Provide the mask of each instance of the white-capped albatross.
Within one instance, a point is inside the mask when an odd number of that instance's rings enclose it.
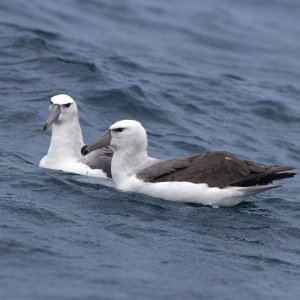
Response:
[[[142,193],[167,200],[196,203],[214,206],[232,206],[238,204],[246,197],[279,186],[271,183],[276,180],[292,177],[296,174],[289,172],[294,167],[273,165],[267,166],[239,158],[228,152],[207,152],[163,161],[147,156],[147,135],[145,130],[139,122],[132,120],[123,120],[112,125],[102,138],[84,146],[81,151],[83,156],[101,147],[110,146],[114,152],[111,165],[112,177],[116,187],[121,190],[126,191]]]
[[[102,178],[111,177],[111,161],[112,151],[106,147],[98,150],[94,153],[83,158],[80,151],[84,143],[83,141],[81,128],[79,122],[78,111],[76,103],[69,95],[62,94],[51,97],[50,109],[50,113],[49,117],[44,125],[43,130],[46,131],[52,124],[52,133],[50,145],[47,155],[41,159],[39,166],[43,168],[55,169],[57,170]]]

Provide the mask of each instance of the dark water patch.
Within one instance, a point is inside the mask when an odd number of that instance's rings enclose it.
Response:
[[[254,52],[258,50],[256,45],[255,47],[254,47],[230,38],[222,36],[214,36],[210,34],[206,33],[202,33],[194,30],[192,29],[185,29],[183,32],[192,39],[195,43],[200,44],[210,49],[214,49],[215,51],[219,51],[223,53],[223,52],[228,51],[231,53],[233,52],[249,54]]]
[[[14,153],[9,153],[1,149],[0,156],[0,161],[2,164],[6,164],[7,162],[7,160],[15,161],[19,161],[23,163],[28,163],[27,161],[20,156]]]
[[[2,203],[1,206],[2,209],[10,213],[10,215],[15,215],[22,219],[32,220],[34,223],[42,225],[43,224],[47,224],[48,222],[53,223],[57,223],[61,224],[68,223],[74,223],[74,222],[56,214],[56,213],[47,209],[39,207],[35,204],[28,202],[25,200],[26,202],[17,206],[15,202],[9,203]],[[4,194],[4,198],[5,200],[5,196]]]
[[[64,76],[68,76],[75,77],[82,81],[89,80],[96,80],[101,81],[102,79],[101,72],[99,68],[93,63],[82,61],[78,57],[71,59],[69,58],[67,59],[63,57],[48,57],[46,58],[42,58],[24,61],[24,68],[31,71],[36,70],[36,64],[42,64],[49,74],[55,74],[55,76],[60,78]]]
[[[12,126],[16,126],[16,124],[22,125],[21,126],[22,129],[23,124],[30,121],[34,121],[37,123],[40,121],[39,112],[37,108],[35,109],[28,109],[28,111],[18,112],[12,110],[11,112],[4,116],[4,118],[1,118],[0,124],[5,125],[8,127]],[[13,120],[14,124],[11,123],[11,120]]]
[[[110,187],[111,186],[113,185],[113,181],[110,179],[103,179],[91,177],[88,177],[88,179],[85,179],[86,176],[80,175],[79,176],[70,174],[70,176],[65,178],[65,182],[77,187],[79,186],[80,187],[84,189],[93,190],[101,190],[105,191],[107,190],[106,186]]]
[[[258,151],[262,143],[262,142],[258,140],[251,136],[242,134],[238,139],[234,139],[232,142],[236,147],[241,149],[241,152],[245,152],[254,153]]]
[[[178,147],[180,149],[185,149],[183,150],[187,153],[200,153],[206,151],[205,147],[201,146],[201,144],[196,142],[194,143],[190,142],[192,141],[187,142],[180,140],[173,141],[168,140],[174,147]]]
[[[82,62],[75,60],[71,60],[60,58],[56,58],[56,60],[63,63],[64,64],[69,64],[73,66],[74,65],[75,69],[78,66],[80,70],[84,70],[84,68],[87,68],[87,70],[92,72],[93,73],[100,73],[100,71],[94,63]]]
[[[276,145],[280,148],[284,148],[284,150],[287,154],[290,159],[296,162],[291,165],[299,170],[300,166],[300,162],[299,164],[297,161],[299,158],[299,149],[297,145],[293,142],[289,142],[285,140],[281,139],[278,139],[278,137],[274,138],[271,140],[275,143],[273,144]]]
[[[300,94],[300,90],[294,86],[292,85],[284,85],[280,86],[272,87],[275,88],[278,92],[283,94],[286,95],[286,94],[293,98],[294,98],[295,95],[299,95]]]
[[[227,78],[238,81],[244,81],[245,79],[239,76],[233,74],[229,74],[230,73],[226,74],[223,74],[224,77]]]
[[[62,36],[60,34],[49,31],[43,30],[38,28],[34,29],[35,28],[25,27],[27,26],[23,24],[21,25],[16,24],[12,22],[5,22],[1,21],[0,24],[1,28],[5,34],[6,32],[7,36],[11,36],[8,34],[10,30],[20,33],[21,32],[25,32],[29,33],[30,32],[34,34],[43,38],[43,37],[47,39],[58,39]],[[5,27],[5,31],[4,29]]]
[[[199,118],[201,118],[201,116],[206,114],[207,113],[207,109],[204,108],[206,107],[202,107],[198,104],[200,103],[182,103],[181,106],[187,114],[191,113],[195,113],[199,114]]]
[[[61,255],[57,252],[51,250],[50,247],[36,247],[32,245],[11,240],[7,239],[8,240],[1,240],[0,243],[0,252],[2,256],[6,257],[6,259],[15,257],[20,255],[24,255],[27,256],[27,259],[31,260],[32,255],[33,256],[37,257],[35,258],[42,257],[43,259],[47,259],[44,257],[56,257]]]
[[[99,1],[91,0],[93,1],[89,1],[89,3],[82,6],[83,10],[84,9],[87,9],[94,12],[95,10],[99,13],[105,10],[105,11],[110,13],[115,12],[117,16],[119,14],[123,15],[124,14],[126,16],[131,13],[134,8],[134,6],[129,3],[123,2],[125,3],[119,2],[115,2],[105,1],[101,3],[97,2]],[[82,1],[77,0],[78,4],[82,5]]]
[[[31,51],[35,54],[41,54],[42,51],[47,50],[52,50],[48,48],[50,45],[43,39],[39,37],[20,37],[10,45],[9,46],[9,47],[21,50],[23,55],[28,56]],[[28,51],[27,53],[24,51]]]
[[[31,31],[35,34],[39,36],[47,39],[48,40],[56,40],[61,38],[61,35],[57,33],[52,32],[39,29],[31,29]]]
[[[110,64],[114,64],[119,67],[122,71],[123,73],[128,74],[128,72],[135,72],[146,71],[146,69],[141,65],[137,62],[131,60],[127,57],[125,57],[118,55],[114,55],[107,58],[105,59],[110,62],[108,63]]]
[[[134,85],[127,88],[117,88],[106,90],[99,91],[95,96],[89,96],[84,100],[88,103],[94,105],[99,102],[101,109],[101,113],[105,114],[112,110],[118,110],[120,113],[118,117],[115,121],[123,119],[139,119],[143,118],[144,122],[149,121],[153,122],[154,120],[158,122],[163,123],[167,122],[172,123],[171,118],[166,117],[165,113],[161,111],[158,105],[148,101],[147,97],[139,85]]]
[[[294,262],[292,263],[289,262],[281,259],[268,257],[252,255],[245,255],[244,257],[250,260],[252,260],[256,263],[269,265],[273,267],[277,266],[275,265],[292,266],[296,268],[296,267],[294,264]],[[241,256],[243,256],[242,254]]]
[[[293,116],[293,112],[285,105],[282,103],[275,102],[271,100],[261,100],[255,104],[251,111],[256,115],[264,119],[265,120],[269,120],[274,122],[278,122],[283,123],[281,122],[290,123],[299,123],[300,120],[299,117]]]
[[[19,32],[19,31],[15,33],[13,39],[10,35],[6,38],[2,37],[5,43],[1,48],[4,55],[6,56],[6,53],[11,56],[14,60],[10,59],[0,63],[3,65],[15,65],[21,62],[20,58],[27,60],[31,58],[36,56],[40,57],[55,50],[60,50],[60,46],[52,44],[52,41],[48,41],[48,37],[44,37],[41,35],[36,35],[35,32],[29,31],[25,31],[25,33],[23,29],[23,34]],[[12,52],[14,55],[10,55]]]
[[[131,230],[129,231],[127,226],[124,224],[112,224],[114,225],[109,225],[105,227],[105,229],[110,231],[116,234],[122,236],[120,237],[125,237],[127,239],[135,239],[137,237],[136,232],[131,231]]]

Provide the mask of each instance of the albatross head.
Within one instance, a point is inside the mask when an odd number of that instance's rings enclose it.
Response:
[[[114,152],[120,151],[125,152],[146,152],[147,146],[147,135],[145,130],[143,126],[138,121],[132,120],[123,120],[117,122],[110,126],[109,130],[100,138],[84,146],[81,150],[82,155],[86,155],[91,152],[97,149],[108,146],[113,149]]]
[[[111,133],[111,138],[110,147],[115,151],[122,150],[128,150],[129,148],[133,148],[138,151],[146,151],[147,145],[147,135],[145,130],[141,123],[137,121],[133,120],[123,120],[115,123],[109,128]]]
[[[50,114],[48,118],[43,127],[43,130],[46,131],[52,124],[57,123],[58,125],[58,123],[62,124],[62,123],[70,121],[71,119],[78,118],[78,112],[76,104],[74,100],[69,96],[65,94],[61,94],[54,96],[51,98],[49,110],[50,110]]]

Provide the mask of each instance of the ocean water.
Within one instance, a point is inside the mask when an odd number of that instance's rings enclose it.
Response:
[[[92,180],[85,180],[81,176],[38,168],[38,163],[48,150],[51,135],[42,133],[42,126],[47,117],[50,97],[61,92],[71,95],[77,102],[85,141],[89,142],[102,133],[115,121],[126,118],[142,121],[149,134],[149,153],[162,159],[209,150],[226,150],[255,161],[300,166],[300,2],[296,0],[254,0],[170,1],[148,0],[100,1],[92,0],[38,1],[12,0],[0,2],[0,168],[0,299],[286,299],[300,299],[300,218],[299,175],[283,182],[283,186],[251,198],[235,207],[214,209],[206,206],[170,202],[141,195],[123,193]]]

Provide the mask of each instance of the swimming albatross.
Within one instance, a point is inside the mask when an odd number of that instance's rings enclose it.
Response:
[[[191,202],[214,206],[232,206],[241,202],[246,196],[255,194],[278,186],[271,183],[276,180],[292,177],[296,174],[289,172],[294,167],[273,165],[267,166],[250,161],[241,159],[228,152],[207,152],[163,161],[147,156],[147,137],[145,129],[139,122],[132,120],[123,120],[112,125],[102,138],[84,146],[81,151],[83,156],[95,150],[109,145],[114,151],[111,167],[113,181],[118,189],[128,191],[142,193],[155,197],[176,201]]]
[[[70,96],[64,94],[60,94],[51,98],[50,110],[51,110],[49,117],[44,125],[43,130],[46,131],[52,124],[52,133],[50,146],[47,155],[41,159],[39,166],[45,168],[60,170],[73,173],[98,177],[111,177],[111,161],[112,151],[107,148],[100,149],[84,158],[81,155],[80,151],[84,143],[83,141],[81,128],[79,122],[77,106],[75,102]]]

